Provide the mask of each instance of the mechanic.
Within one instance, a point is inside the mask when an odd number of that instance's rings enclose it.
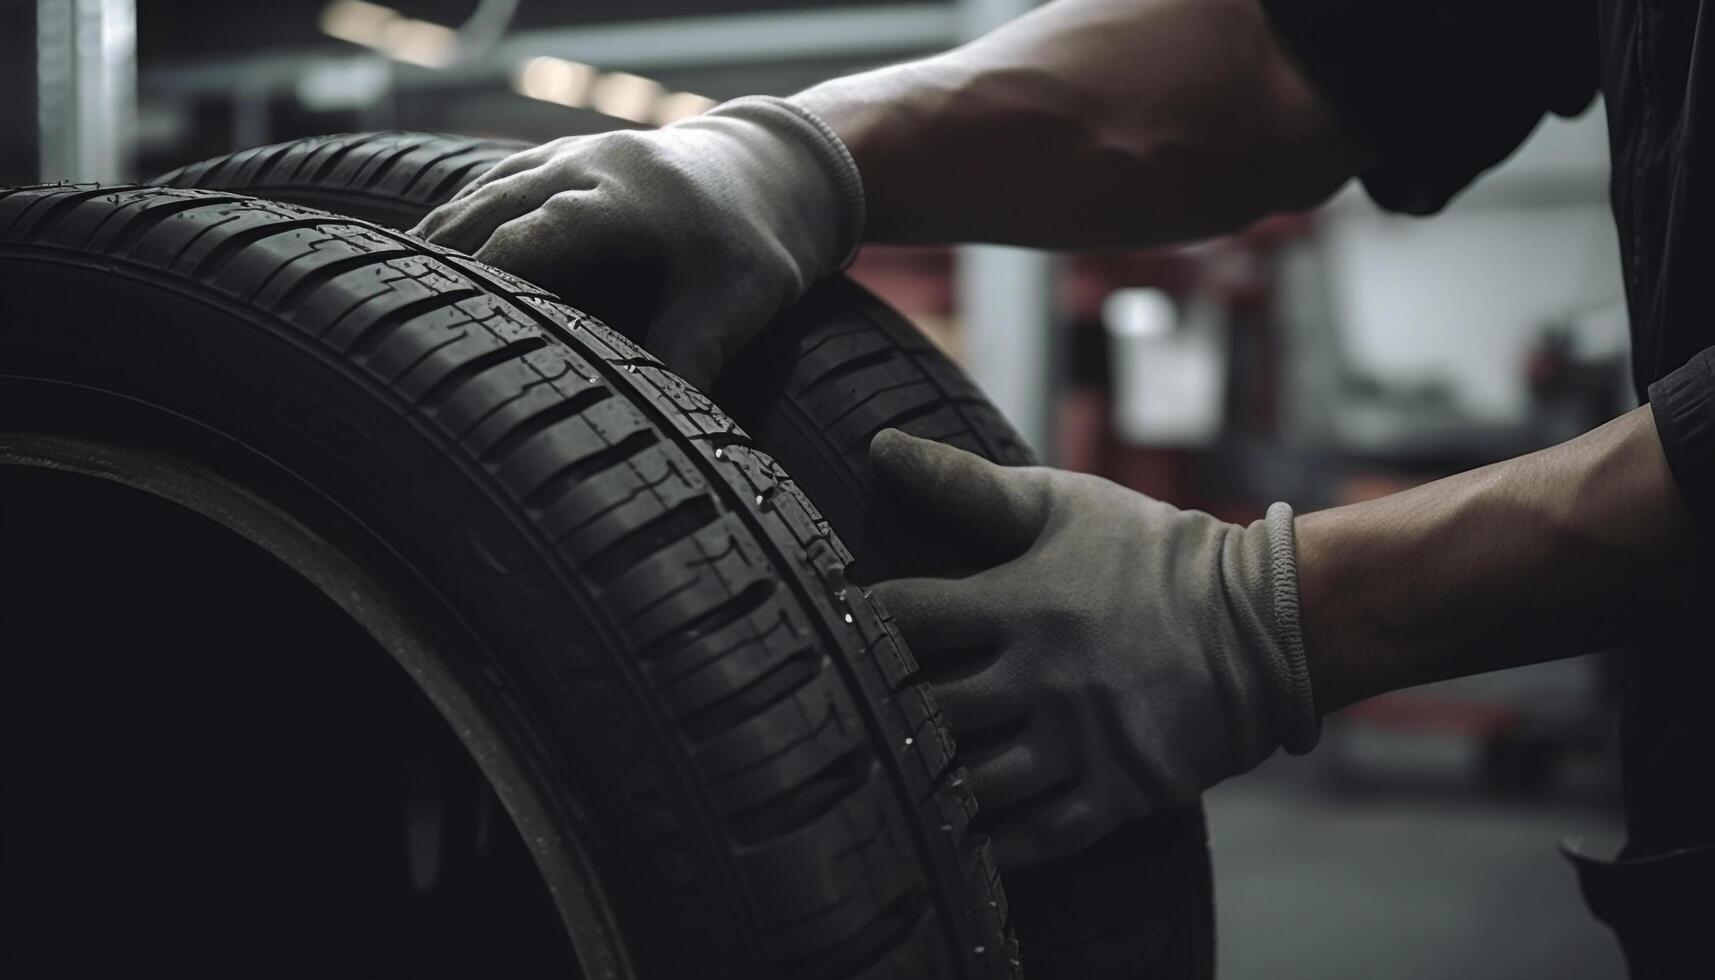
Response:
[[[884,487],[909,510],[958,531],[970,573],[881,583],[877,591],[935,677],[937,698],[954,730],[982,748],[965,756],[1003,866],[1035,863],[1087,846],[1122,821],[1182,803],[1283,748],[1301,754],[1316,744],[1320,715],[1374,694],[1428,681],[1630,644],[1624,746],[1627,846],[1615,863],[1578,858],[1588,902],[1619,933],[1635,976],[1715,975],[1715,654],[1696,615],[1715,493],[1715,58],[1715,2],[1688,0],[1439,0],[1058,0],[964,47],[927,59],[827,82],[789,99],[748,97],[663,129],[565,138],[507,159],[415,229],[625,321],[648,323],[647,345],[687,378],[707,387],[729,355],[816,280],[842,269],[862,241],[925,243],[984,241],[1057,248],[1157,245],[1229,232],[1270,213],[1314,207],[1355,175],[1384,209],[1428,215],[1510,153],[1547,112],[1574,115],[1603,93],[1611,132],[1613,208],[1620,232],[1640,408],[1568,443],[1381,499],[1295,517],[1282,502],[1248,528],[1173,507],[1094,477],[1038,468],[1003,469],[955,449],[884,431],[870,449]],[[659,298],[649,309],[624,308],[637,295]]]

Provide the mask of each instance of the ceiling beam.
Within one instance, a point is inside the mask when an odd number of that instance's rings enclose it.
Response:
[[[646,71],[737,66],[764,62],[869,59],[882,60],[946,48],[962,40],[963,24],[958,5],[950,3],[921,3],[660,19],[576,27],[534,29],[508,34],[483,56],[438,70],[398,64],[393,80],[405,89],[455,86],[504,78],[529,57],[548,55],[591,64],[606,70]],[[349,53],[292,50],[251,52],[237,57],[174,65],[144,65],[140,81],[145,96],[179,97],[228,93],[240,84],[286,89],[310,71],[347,69],[356,61],[374,61],[382,56],[357,49]]]

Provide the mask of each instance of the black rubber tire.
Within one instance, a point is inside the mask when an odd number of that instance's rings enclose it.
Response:
[[[607,327],[466,257],[348,217],[215,191],[54,185],[0,192],[0,446],[48,433],[163,453],[267,500],[363,563],[438,623],[452,656],[446,665],[523,764],[520,777],[551,818],[523,834],[579,841],[627,954],[641,977],[982,977],[1014,974],[1017,952],[1005,933],[1005,904],[986,845],[966,827],[974,807],[927,694],[889,623],[843,573],[850,555],[785,473],[707,399]],[[471,745],[480,762],[498,748]]]
[[[857,558],[855,575],[867,581],[900,569],[920,569],[935,563],[920,534],[903,533],[876,512],[867,455],[869,438],[888,425],[955,445],[1007,465],[1029,465],[1035,458],[1016,433],[964,372],[898,313],[847,278],[824,282],[774,323],[734,361],[715,386],[714,400],[794,476]],[[1202,808],[1196,805],[1128,825],[1073,859],[1006,876],[1007,893],[1028,976],[1039,980],[1144,976],[1201,980],[1213,976],[1214,936],[1211,870]],[[247,150],[177,169],[156,182],[173,186],[225,188],[349,213],[404,229],[524,143],[419,133],[381,132],[311,138]]]

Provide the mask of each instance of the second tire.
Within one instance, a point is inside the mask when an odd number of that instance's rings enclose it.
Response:
[[[713,391],[714,400],[795,477],[870,576],[934,564],[920,539],[901,533],[879,517],[867,455],[868,440],[886,426],[958,446],[1008,466],[1036,462],[1028,447],[971,380],[903,316],[843,276],[824,283],[774,321],[726,370]],[[1036,980],[1146,977],[1201,980],[1214,976],[1214,931],[1211,870],[1202,808],[1197,804],[1124,826],[1089,850],[1066,860],[1004,876],[1027,977]],[[529,144],[425,133],[379,132],[308,138],[240,151],[177,169],[156,181],[170,186],[221,188],[337,211],[406,229],[496,163]]]

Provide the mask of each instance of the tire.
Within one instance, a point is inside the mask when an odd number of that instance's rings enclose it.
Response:
[[[901,315],[848,279],[838,277],[817,287],[745,349],[717,382],[713,399],[794,476],[858,560],[853,575],[864,582],[935,564],[922,536],[897,530],[875,506],[867,453],[869,438],[888,425],[963,448],[1006,465],[1033,464],[1031,451],[969,378]],[[1073,859],[1006,875],[1006,888],[1028,976],[1039,979],[1143,976],[1195,980],[1212,977],[1214,960],[1212,880],[1202,808],[1198,804],[1128,825]],[[230,189],[347,213],[404,229],[504,157],[528,144],[429,134],[386,132],[313,138],[253,149],[183,167],[158,179],[163,185]]]
[[[999,880],[983,840],[966,827],[974,808],[925,689],[890,624],[842,572],[850,557],[796,485],[707,399],[607,327],[466,257],[366,223],[303,207],[202,190],[53,185],[0,192],[0,460],[99,474],[186,503],[261,543],[277,533],[299,543],[277,551],[387,645],[450,721],[513,815],[572,932],[587,976],[844,978],[993,977],[1017,971]]]

